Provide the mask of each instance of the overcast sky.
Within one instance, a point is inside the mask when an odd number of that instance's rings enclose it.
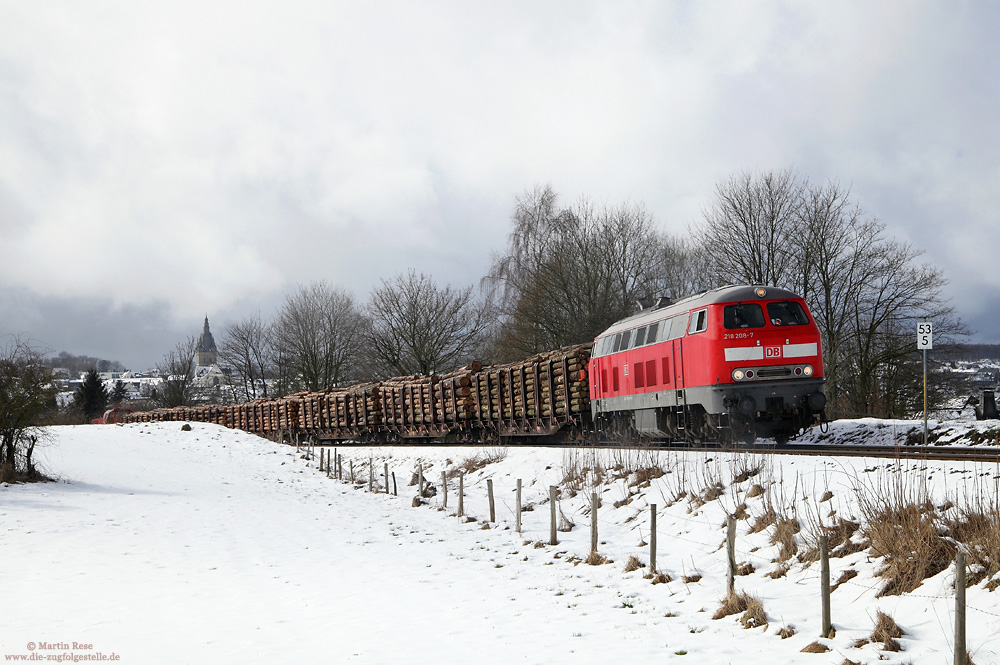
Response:
[[[679,235],[698,222],[717,182],[740,170],[794,168],[815,182],[838,181],[897,238],[911,243],[950,280],[947,295],[979,341],[1000,342],[1000,75],[1000,5],[988,2],[389,2],[176,0],[172,2],[0,0],[0,334],[20,334],[51,350],[120,360],[135,370],[151,365],[210,318],[218,341],[228,324],[259,309],[266,319],[295,284],[324,279],[352,290],[363,302],[374,285],[411,267],[459,287],[479,281],[493,253],[504,248],[514,198],[535,184],[551,184],[567,206],[585,195],[598,203],[642,202],[665,230]]]

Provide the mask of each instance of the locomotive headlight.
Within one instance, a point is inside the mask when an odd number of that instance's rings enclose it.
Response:
[[[802,368],[803,370],[803,374],[808,377],[808,376],[812,376],[813,372],[814,371],[812,366],[810,365],[806,365]]]
[[[737,369],[732,372],[732,376],[734,380],[739,381],[743,380],[745,376],[744,371],[740,369]]]

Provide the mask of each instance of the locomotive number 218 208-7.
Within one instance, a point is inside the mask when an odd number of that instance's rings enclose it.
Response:
[[[724,333],[724,339],[746,339],[754,337],[754,332],[750,331],[745,332],[731,333]]]

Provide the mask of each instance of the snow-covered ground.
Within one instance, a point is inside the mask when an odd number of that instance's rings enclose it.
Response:
[[[346,472],[353,460],[360,485],[331,479],[294,449],[210,424],[161,423],[54,428],[40,458],[57,483],[0,486],[0,596],[4,600],[0,655],[115,655],[121,663],[609,663],[676,662],[709,663],[951,663],[954,615],[953,569],[949,567],[908,595],[879,597],[878,561],[865,551],[830,560],[834,582],[848,568],[858,574],[832,592],[833,639],[820,639],[820,565],[796,563],[778,580],[766,576],[780,565],[768,531],[747,533],[768,504],[795,510],[802,524],[858,515],[857,495],[892,487],[901,478],[929,487],[938,499],[961,501],[965,491],[992,493],[997,483],[997,465],[896,463],[887,460],[779,458],[713,451],[682,453],[514,448],[340,448]],[[768,625],[744,630],[738,615],[712,619],[726,591],[725,518],[745,502],[750,516],[738,522],[736,558],[755,570],[736,578],[736,587],[761,599]],[[968,647],[975,663],[1000,662],[1000,597],[983,583],[968,589]],[[871,634],[878,609],[891,615],[904,630],[901,652],[884,652],[879,644],[853,645]],[[630,557],[649,562],[649,512],[658,504],[658,569],[673,579],[657,585],[646,578],[648,567],[625,573]],[[441,473],[466,466],[464,505],[473,522],[455,516],[457,480],[449,480],[448,509],[442,507]],[[560,486],[559,513],[576,526],[549,546],[549,485]],[[612,562],[590,566],[590,492],[599,492],[599,552]],[[368,492],[368,460],[373,460],[379,487],[384,462],[398,479],[399,496]],[[438,491],[424,506],[412,507],[417,487],[407,484],[419,464]],[[515,480],[523,480],[523,534],[514,531]],[[668,472],[646,485],[628,472],[656,465]],[[495,483],[497,522],[488,527],[487,479]],[[691,499],[718,481],[724,494],[703,504]],[[818,640],[832,651],[802,654],[802,648]],[[732,478],[748,468],[760,468],[758,475],[734,484]],[[761,496],[747,497],[755,483],[767,488]]]

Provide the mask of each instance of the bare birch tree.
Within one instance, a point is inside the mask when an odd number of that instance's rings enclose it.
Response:
[[[498,289],[503,316],[498,351],[499,359],[510,359],[569,344],[589,341],[613,322],[635,312],[637,299],[653,297],[662,285],[665,254],[664,237],[656,230],[651,216],[643,206],[632,204],[600,208],[585,199],[572,208],[559,208],[552,187],[536,188],[518,199],[512,219],[513,227],[505,253],[496,257],[486,283]]]

